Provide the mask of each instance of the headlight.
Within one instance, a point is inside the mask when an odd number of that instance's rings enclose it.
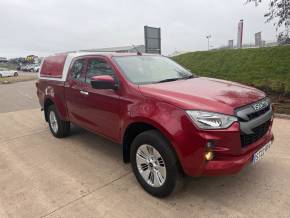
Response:
[[[186,112],[194,123],[201,129],[224,129],[229,127],[233,124],[232,123],[238,120],[236,117],[232,116],[225,115],[217,113],[208,112],[200,111],[195,111],[191,110],[193,111],[186,111]]]

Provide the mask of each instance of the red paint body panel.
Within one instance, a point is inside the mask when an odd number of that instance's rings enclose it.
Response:
[[[67,54],[61,54],[61,55],[46,57],[43,62],[42,65],[40,72],[40,76],[42,77],[46,77],[61,78],[63,73],[63,70],[66,58],[67,58]]]
[[[86,108],[85,113],[81,115],[88,121],[84,124],[88,127],[87,128],[102,134],[103,135],[113,139],[115,141],[119,141],[120,137],[120,125],[122,117],[120,113],[120,109],[121,103],[119,93],[112,90],[98,90],[94,89],[87,83],[85,89],[91,94],[88,96],[86,96],[83,102],[83,107]]]
[[[41,79],[38,82],[37,94],[39,99],[40,104],[43,109],[44,105],[44,102],[49,99],[50,100],[56,105],[58,109],[59,115],[63,120],[69,120],[67,112],[65,93],[65,91],[64,82],[60,81],[49,81]]]
[[[233,115],[236,108],[255,102],[265,97],[264,93],[253,88],[230,82],[206,78],[197,78],[181,81],[177,81],[159,84],[143,85],[138,86],[129,82],[112,59],[112,54],[104,54],[100,55],[88,55],[84,58],[101,58],[107,61],[114,71],[120,85],[118,90],[101,90],[93,89],[90,84],[72,80],[69,67],[67,81],[56,81],[40,79],[37,84],[37,92],[41,106],[44,107],[44,102],[50,98],[56,105],[62,119],[75,123],[93,132],[104,136],[115,142],[122,144],[125,131],[130,124],[137,123],[146,123],[158,129],[171,143],[177,155],[184,172],[190,176],[211,175],[222,175],[235,173],[241,170],[251,159],[254,152],[273,139],[271,128],[261,139],[245,148],[241,147],[240,128],[238,121],[234,123],[228,129],[218,130],[200,130],[192,122],[184,110],[192,109],[210,111]],[[204,157],[206,150],[206,144],[209,140],[217,143],[214,149],[215,160],[207,162]],[[59,68],[65,61],[64,56],[57,56],[55,66],[48,66],[48,68]],[[84,96],[80,91],[90,93]],[[51,58],[49,64],[53,64],[53,58]],[[128,54],[115,54],[119,55],[130,55]]]
[[[217,112],[227,114],[233,114],[233,109],[249,104],[265,97],[264,93],[256,89],[232,82],[208,78],[194,78],[196,79],[174,81],[174,82],[155,84],[140,86],[140,89],[144,95],[165,101],[183,109],[194,109]]]

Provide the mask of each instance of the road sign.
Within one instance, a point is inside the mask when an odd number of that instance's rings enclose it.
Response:
[[[161,54],[161,30],[162,29],[153,27],[145,26],[144,27],[145,45],[145,49],[146,53],[154,53]]]

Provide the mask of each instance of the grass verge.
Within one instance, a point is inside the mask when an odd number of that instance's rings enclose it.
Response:
[[[20,75],[16,77],[6,77],[0,78],[0,84],[8,84],[18,82],[28,81],[35,80],[37,79],[37,75]]]

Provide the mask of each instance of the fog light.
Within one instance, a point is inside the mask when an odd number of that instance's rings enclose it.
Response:
[[[205,159],[208,161],[212,160],[214,156],[213,152],[211,151],[209,151],[205,153]]]

